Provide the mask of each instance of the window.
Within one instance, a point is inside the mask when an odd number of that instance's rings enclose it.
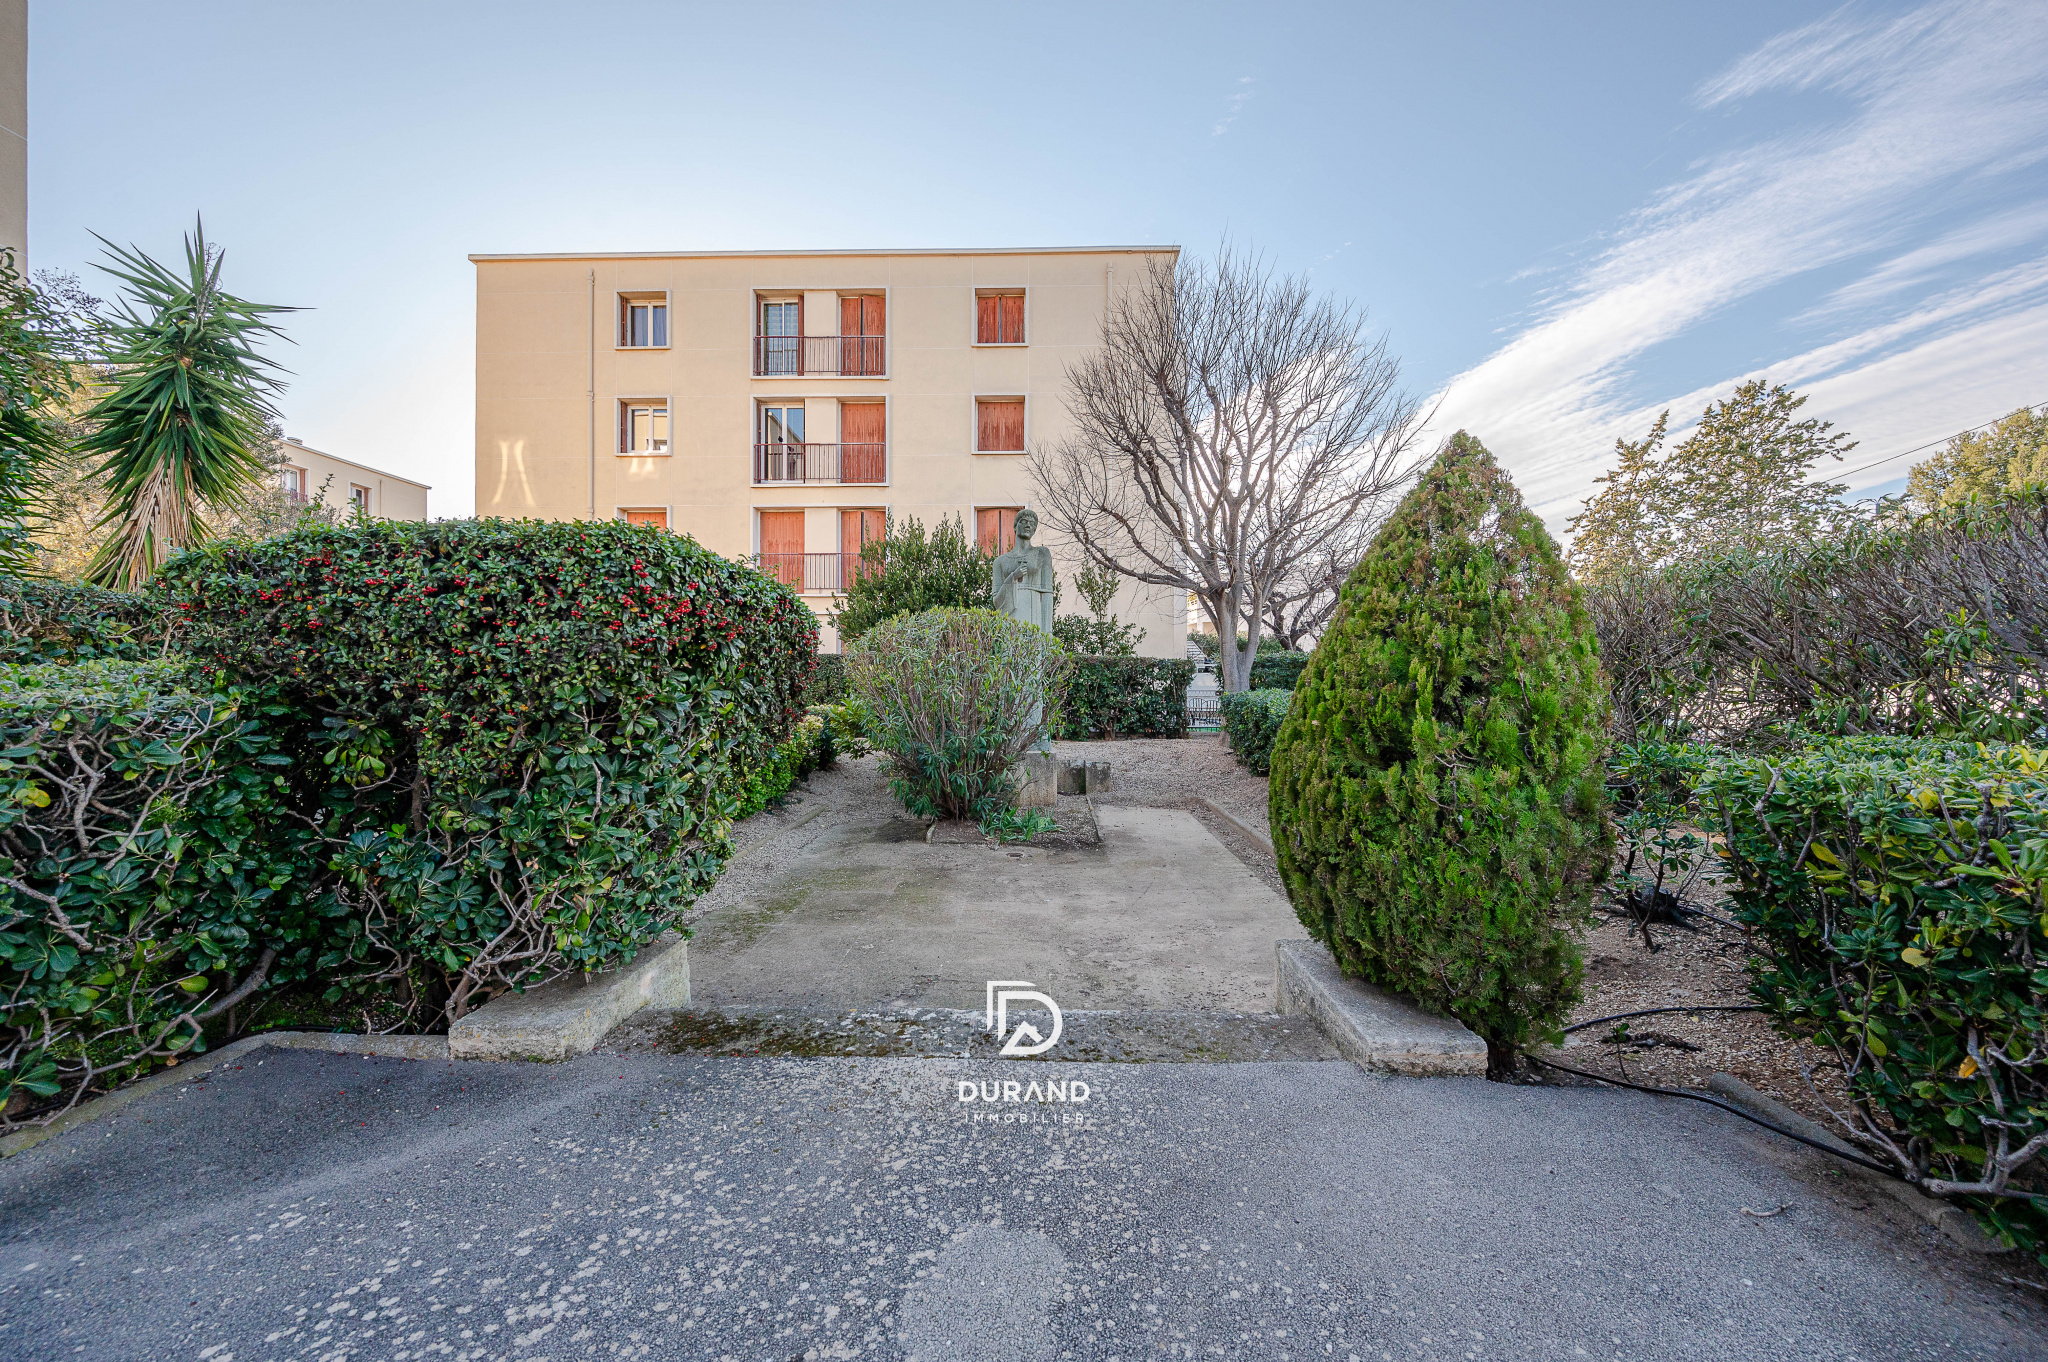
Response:
[[[1020,345],[1024,343],[1024,293],[1020,291],[1005,293],[984,293],[977,296],[977,345]]]
[[[983,508],[976,511],[977,541],[984,553],[999,555],[1015,547],[1014,523],[1020,507]]]
[[[665,508],[622,508],[619,515],[630,525],[651,525],[664,530],[668,529],[668,514]]]
[[[1024,400],[1020,398],[980,399],[977,403],[977,452],[1025,452],[1024,424]]]
[[[659,348],[668,346],[668,308],[665,294],[653,295],[620,295],[620,337],[618,343],[621,348]]]
[[[801,404],[793,405],[765,405],[761,407],[761,428],[760,441],[765,445],[801,445],[804,441],[805,409]]]
[[[793,375],[800,372],[802,321],[802,303],[795,299],[765,299],[761,303],[759,350],[755,372],[764,375]]]
[[[371,493],[368,487],[352,484],[350,488],[350,501],[353,509],[365,515],[369,514],[371,510]]]
[[[760,558],[765,571],[798,591],[813,589],[806,577],[807,560],[804,550],[804,531],[805,513],[801,510],[764,510],[759,512]]]
[[[668,409],[665,402],[629,402],[621,404],[620,435],[620,452],[626,454],[658,455],[669,453]]]
[[[293,503],[303,503],[307,500],[306,481],[306,470],[292,466],[287,466],[282,470],[281,481],[286,498]]]
[[[841,297],[841,349],[839,373],[843,376],[881,376],[885,371],[885,299],[880,295],[849,295]]]

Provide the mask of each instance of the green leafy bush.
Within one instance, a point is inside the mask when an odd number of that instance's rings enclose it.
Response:
[[[1266,689],[1222,694],[1219,698],[1223,731],[1233,753],[1240,764],[1261,775],[1269,774],[1274,744],[1290,708],[1294,693],[1290,690]]]
[[[0,576],[0,663],[66,662],[102,658],[137,660],[163,654],[166,626],[157,603],[145,596],[67,582]]]
[[[815,706],[809,711],[825,719],[825,731],[821,741],[821,750],[831,753],[820,760],[820,766],[830,766],[840,756],[858,758],[868,756],[873,749],[868,733],[868,716],[857,696],[849,693],[838,703]]]
[[[783,741],[772,749],[765,760],[748,771],[742,779],[738,817],[749,817],[781,798],[797,782],[834,759],[830,729],[823,715],[807,714]]]
[[[1070,654],[1114,658],[1136,657],[1136,647],[1143,639],[1144,631],[1139,625],[1119,623],[1114,617],[1096,619],[1074,613],[1055,617],[1052,632]]]
[[[848,654],[849,679],[868,714],[869,737],[889,759],[892,792],[914,816],[980,821],[1014,805],[1013,769],[1042,733],[1045,719],[1036,712],[1042,695],[1045,716],[1059,712],[1067,677],[1063,648],[1048,632],[994,611],[941,609],[897,617],[869,632]]]
[[[764,764],[798,719],[817,644],[814,619],[791,589],[674,534],[620,523],[475,521],[314,524],[262,542],[213,542],[166,565],[157,582],[191,652],[235,678],[275,686],[292,711],[302,814],[316,823],[328,858],[325,885],[354,935],[323,967],[337,994],[353,986],[396,992],[422,1024],[450,1022],[502,990],[627,961],[716,879],[746,773]]]
[[[1302,922],[1343,968],[1463,1021],[1489,1042],[1491,1072],[1505,1074],[1517,1048],[1556,1025],[1577,997],[1583,965],[1573,938],[1605,876],[1613,844],[1602,791],[1605,695],[1589,617],[1547,531],[1480,443],[1460,431],[1395,510],[1343,587],[1335,618],[1310,660],[1273,749],[1270,812],[1280,869]]]
[[[1839,1059],[1853,1104],[1842,1116],[1850,1138],[1933,1193],[1965,1199],[1996,1234],[2048,1260],[2048,1206],[2003,1193],[2048,1190],[2048,942],[2048,753],[2039,749],[1851,738],[1779,756],[1725,756],[1708,767],[1700,791],[1723,823],[1725,868],[1735,877],[1734,912],[1767,949],[1752,965],[1754,991],[1784,1029],[1828,1048]]]
[[[805,697],[806,707],[835,703],[843,699],[847,692],[844,654],[822,653],[817,656]]]
[[[202,1028],[262,986],[304,977],[315,970],[332,933],[305,891],[311,848],[286,814],[282,756],[271,728],[277,711],[244,692],[210,688],[183,662],[100,661],[0,668],[0,990],[0,1128],[49,1119],[83,1098],[202,1042]]]
[[[958,516],[940,521],[930,532],[913,516],[900,523],[890,517],[883,538],[863,545],[843,605],[834,619],[844,648],[884,621],[902,615],[942,608],[992,609],[992,558],[968,537]]]
[[[1249,681],[1251,690],[1293,690],[1311,658],[1309,653],[1285,650],[1262,651],[1253,660]]]
[[[1187,659],[1083,656],[1069,658],[1069,683],[1064,704],[1057,717],[1057,736],[1064,740],[1151,737],[1182,737],[1186,731],[1186,690],[1194,674],[1194,664]]]

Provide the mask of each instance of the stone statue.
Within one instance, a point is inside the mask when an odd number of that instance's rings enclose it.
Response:
[[[995,611],[1052,632],[1055,576],[1050,550],[1030,542],[1038,527],[1038,518],[1029,508],[1018,511],[1014,522],[1015,546],[998,557],[991,568]],[[1043,728],[1043,698],[1033,704],[1028,721],[1038,732],[1034,753],[1026,759],[1025,802],[1040,802],[1049,807],[1052,802],[1049,792],[1042,801],[1033,799],[1033,791],[1042,784],[1049,791],[1052,778],[1050,738]],[[1034,760],[1043,770],[1034,778]]]
[[[992,587],[995,610],[1052,632],[1055,574],[1050,550],[1030,542],[1038,527],[1038,518],[1029,508],[1018,511],[1014,521],[1015,546],[997,558],[992,566]]]

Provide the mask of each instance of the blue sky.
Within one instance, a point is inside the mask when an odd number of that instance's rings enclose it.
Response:
[[[433,483],[436,515],[472,508],[472,251],[1178,243],[1208,251],[1226,236],[1364,306],[1389,333],[1412,387],[1490,444],[1557,528],[1626,435],[1671,405],[1676,426],[1751,374],[1793,383],[1861,443],[1842,472],[2048,397],[2048,10],[2040,0],[1899,4],[1266,4],[806,5],[102,2],[31,7],[31,266],[75,270],[95,289],[93,232],[169,256],[197,211],[228,251],[229,285],[246,297],[310,308],[288,319],[286,429],[315,446]],[[1892,490],[1910,459],[1850,475],[1858,491]]]

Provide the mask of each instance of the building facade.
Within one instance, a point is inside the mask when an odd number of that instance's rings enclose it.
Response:
[[[292,500],[304,503],[316,501],[345,512],[358,507],[370,516],[398,520],[427,520],[430,486],[313,449],[288,436],[281,443],[287,462],[280,475],[285,493]]]
[[[27,276],[28,176],[27,118],[28,114],[28,0],[0,0],[0,247],[13,249],[17,270]]]
[[[952,517],[995,552],[1011,547],[1015,512],[1028,502],[1027,451],[1068,433],[1062,383],[1067,366],[1096,347],[1110,294],[1143,279],[1149,258],[1173,258],[1173,246],[1042,250],[471,255],[477,270],[476,491],[478,514],[552,519],[617,517],[683,532],[725,557],[749,557],[802,592],[821,620],[821,647],[838,647],[829,623],[864,541],[880,535],[891,514],[933,525]],[[1185,606],[1175,594],[1125,583],[1114,613],[1143,627],[1145,654],[1177,657],[1185,649]],[[1045,533],[1063,579],[1076,566]],[[1087,608],[1069,586],[1060,608],[1082,614]]]

